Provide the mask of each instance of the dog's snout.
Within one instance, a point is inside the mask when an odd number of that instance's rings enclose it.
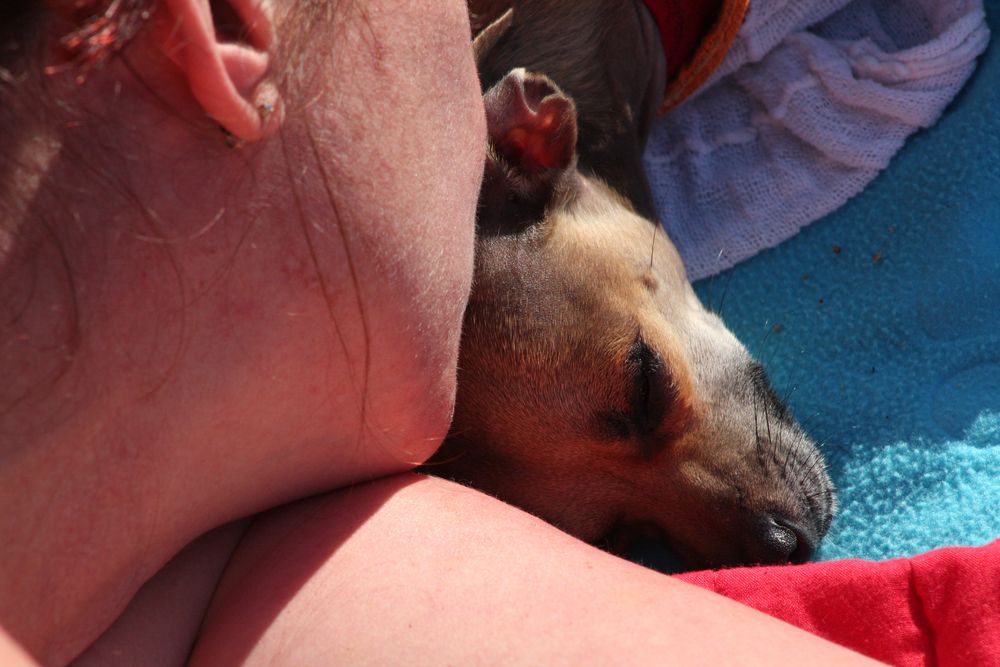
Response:
[[[811,558],[818,540],[811,531],[779,515],[768,515],[759,521],[756,532],[748,549],[750,560],[757,564],[784,564],[791,563],[800,564],[806,562]]]
[[[810,529],[791,522],[783,523],[781,519],[777,520],[787,529],[794,533],[796,540],[796,546],[789,557],[789,562],[795,564],[801,564],[809,561],[812,557],[815,551],[819,541],[818,535]]]

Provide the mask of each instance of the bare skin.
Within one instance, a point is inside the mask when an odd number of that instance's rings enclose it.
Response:
[[[619,664],[748,665],[802,663],[806,654],[810,665],[868,664],[872,662],[728,600],[604,553],[492,498],[439,479],[407,475],[384,480],[295,505],[257,523],[247,535],[221,583],[203,626],[203,635],[192,656],[191,665],[459,664]]]
[[[145,581],[184,545],[215,526],[302,496],[407,469],[431,455],[447,430],[452,408],[459,325],[472,271],[472,220],[483,157],[484,125],[463,4],[430,0],[388,12],[369,2],[367,18],[319,31],[338,49],[324,58],[315,44],[302,56],[312,76],[339,82],[325,91],[289,100],[281,132],[235,151],[192,96],[184,73],[165,54],[156,29],[143,31],[124,55],[79,87],[70,77],[48,79],[49,98],[20,101],[16,152],[35,156],[41,170],[27,213],[11,210],[3,225],[24,238],[3,259],[4,322],[26,308],[3,332],[0,377],[15,378],[0,418],[0,573],[0,623],[44,663],[64,664],[97,638]],[[51,98],[79,109],[83,122],[51,123]],[[71,364],[59,368],[68,325],[79,329]],[[33,223],[55,220],[54,240]],[[72,294],[63,267],[63,253],[72,269]],[[373,69],[371,49],[379,49],[380,67]]]
[[[335,21],[312,17],[307,49],[273,71],[301,73],[304,80],[284,87],[283,116],[267,128],[256,118],[256,84],[236,70],[194,71],[206,58],[180,58],[176,39],[209,13],[204,0],[164,0],[124,54],[79,86],[71,77],[35,78],[5,98],[0,189],[0,378],[14,378],[1,388],[0,440],[0,661],[18,663],[176,664],[187,656],[200,632],[195,661],[226,653],[304,665],[357,649],[383,662],[448,655],[533,660],[570,650],[614,656],[628,637],[686,659],[722,645],[741,656],[775,657],[759,650],[801,650],[850,662],[853,656],[737,605],[609,557],[504,504],[467,490],[399,473],[426,459],[442,440],[451,418],[460,320],[472,276],[473,216],[483,160],[484,124],[463,3],[436,1],[344,4]],[[232,522],[296,499],[386,476],[385,480],[277,512],[262,520],[236,552],[246,524]],[[279,3],[273,16],[278,51],[301,35],[286,21],[291,3]],[[239,585],[266,564],[277,590]],[[263,612],[255,635],[232,629],[243,613]],[[384,637],[408,621],[418,629],[387,647]],[[329,549],[319,558],[297,559],[295,550],[317,544]],[[239,150],[227,146],[219,122],[245,141]],[[460,621],[478,618],[479,633],[454,633]],[[378,554],[407,554],[383,570]],[[535,626],[549,633],[525,643]],[[289,615],[269,613],[287,601]],[[486,625],[503,608],[500,626]]]

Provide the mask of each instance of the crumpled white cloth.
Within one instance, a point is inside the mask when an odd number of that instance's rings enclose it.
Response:
[[[802,228],[843,204],[871,181],[914,131],[934,123],[974,70],[976,59],[990,39],[981,0],[754,0],[724,64],[697,94],[654,125],[645,157],[656,204],[666,230],[678,247],[692,280],[712,275],[792,236]]]

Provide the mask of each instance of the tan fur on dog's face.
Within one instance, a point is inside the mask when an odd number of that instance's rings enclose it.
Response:
[[[835,501],[822,457],[773,392],[763,371],[716,316],[703,309],[686,277],[680,257],[659,224],[641,159],[646,133],[662,97],[665,77],[662,48],[650,15],[634,0],[523,0],[484,29],[473,44],[481,77],[490,139],[478,209],[475,277],[463,329],[455,416],[449,437],[424,470],[473,485],[519,506],[588,541],[620,549],[631,535],[652,531],[663,536],[687,568],[806,560],[828,529]]]
[[[552,207],[545,221],[525,233],[480,238],[474,291],[466,315],[460,363],[458,402],[451,437],[437,457],[447,474],[517,504],[587,541],[599,542],[624,525],[650,523],[662,529],[674,550],[690,565],[768,561],[767,549],[758,549],[761,520],[776,514],[820,537],[829,523],[830,488],[818,453],[776,402],[759,369],[719,319],[702,307],[686,278],[680,258],[660,227],[633,213],[617,195],[597,181],[575,173],[561,205]],[[789,483],[789,474],[804,474],[803,481]]]

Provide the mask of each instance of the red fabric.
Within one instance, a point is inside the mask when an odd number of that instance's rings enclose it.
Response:
[[[982,547],[955,547],[939,549],[912,558],[878,562],[851,560],[815,563],[798,566],[743,568],[682,574],[679,578],[724,595],[866,655],[897,666],[977,666],[1000,665],[1000,540]]]
[[[722,0],[644,0],[659,27],[666,58],[669,79],[673,79],[681,67],[689,61],[718,16],[722,5]]]

